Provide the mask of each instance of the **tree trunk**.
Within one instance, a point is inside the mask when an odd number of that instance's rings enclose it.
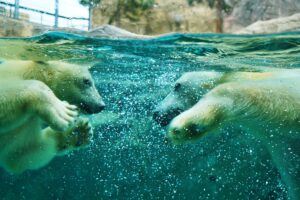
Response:
[[[112,16],[109,19],[108,25],[109,24],[114,24],[114,23],[119,27],[120,27],[121,15],[122,10],[123,2],[122,0],[118,0],[116,9]]]
[[[223,1],[221,0],[216,0],[216,8],[217,12],[216,27],[216,32],[221,33],[223,32],[223,13],[222,15]]]

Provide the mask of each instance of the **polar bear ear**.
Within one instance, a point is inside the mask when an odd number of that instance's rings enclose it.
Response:
[[[88,68],[89,71],[94,65],[90,64],[86,64],[88,65],[84,65],[84,67]]]
[[[37,60],[32,61],[37,64],[44,65],[48,65],[48,62],[47,61]]]
[[[90,70],[93,66],[92,64],[77,64],[82,68]]]
[[[99,62],[89,62],[91,63],[86,63],[82,65],[87,68],[89,70],[90,70],[96,66],[99,65]]]
[[[95,65],[99,64],[99,61],[88,61],[90,60],[86,61],[82,61],[70,60],[60,60],[63,62],[73,64],[78,65],[84,68],[89,70],[95,66]]]
[[[89,71],[90,70],[95,67],[98,63],[96,62],[92,63],[91,62],[88,66]]]

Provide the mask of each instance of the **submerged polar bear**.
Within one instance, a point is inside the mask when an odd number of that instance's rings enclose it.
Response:
[[[185,111],[173,119],[168,128],[167,137],[174,143],[182,143],[200,138],[211,132],[218,131],[220,127],[229,125],[243,128],[248,132],[252,133],[266,145],[272,157],[273,162],[277,167],[288,190],[289,199],[296,200],[300,199],[300,86],[300,70],[284,70],[284,71],[256,73],[239,72],[226,74],[222,73],[217,73],[204,81],[202,80],[202,85],[195,84],[194,89],[203,92],[192,96],[195,100],[190,103],[191,95],[186,92],[185,84],[175,85],[175,93],[189,96],[185,100]],[[160,120],[164,119],[162,108],[166,110],[173,110],[164,108],[161,103],[156,110],[156,120]],[[177,96],[173,95],[167,97],[163,102],[169,101]],[[198,100],[199,100],[195,105],[191,105]]]
[[[184,111],[190,108],[198,102],[200,98],[217,85],[228,82],[246,80],[255,80],[264,79],[272,75],[267,72],[263,73],[255,72],[237,72],[229,73],[206,71],[202,71],[200,72],[188,72],[182,75],[175,83],[174,89],[167,96],[163,101],[161,101],[154,111],[153,119],[163,126],[168,125],[172,119]]]
[[[20,173],[28,169],[36,169],[42,167],[57,155],[66,153],[73,149],[84,147],[89,143],[90,139],[91,128],[87,120],[77,117],[78,114],[77,105],[82,112],[93,113],[100,112],[104,107],[103,101],[100,95],[96,89],[87,67],[56,61],[43,62],[39,61],[6,61],[0,64],[0,165],[12,173]]]

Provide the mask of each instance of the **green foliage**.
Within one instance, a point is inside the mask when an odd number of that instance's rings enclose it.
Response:
[[[145,10],[146,9],[150,8],[154,5],[155,1],[156,0],[118,0],[119,3],[127,6],[128,7],[132,7],[134,10],[134,7],[140,8]],[[102,1],[100,0],[79,0],[79,3],[85,6],[92,5],[96,5],[100,3]]]
[[[209,6],[209,7],[213,8],[211,7],[214,7],[216,0],[187,0],[189,5],[191,6],[195,3],[200,3],[207,2]],[[224,0],[220,0],[222,1]]]
[[[100,0],[79,0],[79,3],[84,6],[94,6],[100,3],[102,1]]]
[[[202,0],[187,0],[188,4],[191,6],[195,3],[201,3],[204,1]]]
[[[211,6],[211,8],[215,6],[217,0],[187,0],[189,5],[191,6],[192,5],[195,3],[200,3],[207,2],[209,6],[210,8]],[[221,0],[221,2],[224,6],[225,5],[224,0]]]
[[[151,8],[152,8],[155,3],[155,0],[123,0],[122,5],[123,3],[122,7],[124,8],[124,12],[126,16],[130,19],[134,21],[138,21],[140,16],[147,10]]]
[[[129,10],[141,9],[144,10],[151,8],[154,5],[155,1],[156,0],[125,0],[124,3],[125,7]]]
[[[204,3],[204,2],[208,3],[208,4],[210,8],[214,8],[216,6],[217,2],[218,1],[219,1],[220,5],[220,8],[227,13],[228,13],[233,9],[227,5],[225,1],[225,0],[187,0],[187,1],[190,6],[194,5],[194,3]]]
[[[131,20],[132,21],[139,21],[140,19],[148,9],[152,8],[155,3],[155,0],[115,0],[117,1],[117,5],[115,13],[111,16],[108,22],[108,24],[119,23],[122,17],[125,17]]]

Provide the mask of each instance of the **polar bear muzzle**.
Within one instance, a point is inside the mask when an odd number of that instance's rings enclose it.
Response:
[[[167,126],[171,121],[171,120],[183,112],[183,110],[179,109],[171,109],[166,112],[160,112],[159,110],[155,110],[153,113],[153,119],[162,126]]]
[[[88,103],[81,102],[79,105],[81,111],[86,113],[89,114],[93,114],[101,112],[105,107],[105,103],[103,101],[99,101],[101,102],[90,104],[86,104]]]

